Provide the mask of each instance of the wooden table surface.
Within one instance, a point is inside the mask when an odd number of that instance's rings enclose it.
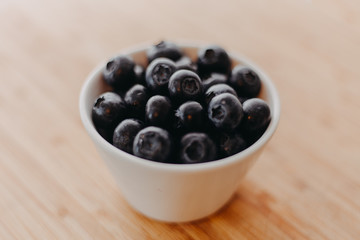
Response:
[[[136,0],[132,1],[98,0],[87,1],[1,0],[0,6],[0,239],[222,239],[360,239],[360,11],[360,2],[355,0],[241,1],[186,1]],[[277,85],[282,104],[282,113],[278,130],[258,161],[241,183],[232,201],[223,209],[211,217],[198,222],[182,224],[167,224],[147,219],[129,207],[83,128],[78,111],[78,97],[81,86],[86,76],[99,62],[132,45],[147,42],[155,42],[161,39],[176,40],[193,40],[220,44],[230,51],[242,53],[262,67]]]

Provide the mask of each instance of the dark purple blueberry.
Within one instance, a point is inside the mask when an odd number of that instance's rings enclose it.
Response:
[[[183,136],[180,143],[180,150],[179,154],[180,162],[187,164],[207,162],[211,161],[216,159],[217,157],[216,145],[214,143],[206,133],[191,132]]]
[[[187,70],[177,70],[170,78],[168,88],[170,96],[175,102],[180,103],[190,100],[199,100],[201,97],[203,93],[201,81],[200,77],[195,73],[193,71]]]
[[[187,131],[191,130],[192,131],[197,131],[201,129],[205,119],[204,112],[203,108],[200,103],[193,101],[189,101],[184,103],[176,110],[175,116],[177,117],[177,128],[179,129],[183,129]]]
[[[269,106],[268,105],[264,100],[257,98],[252,98],[247,100],[243,103],[243,107],[244,115],[242,125],[243,130],[247,132],[254,132],[262,129],[268,125],[271,119],[270,110]]]
[[[229,80],[230,81],[230,85],[234,87],[234,88],[237,92],[239,96],[242,96],[250,98],[256,97],[259,93],[261,88],[261,82],[259,77],[257,73],[250,68],[245,66],[239,65],[238,65],[233,68],[231,76]]]
[[[205,103],[208,105],[212,98],[223,93],[229,93],[237,97],[237,95],[234,89],[228,85],[226,84],[216,84],[209,88],[205,93]]]
[[[111,144],[112,144],[113,137],[114,127],[96,127],[97,132],[108,142]]]
[[[196,73],[197,71],[197,65],[193,62],[192,61],[189,57],[185,56],[179,59],[179,60],[175,62],[176,68],[178,70],[183,69],[190,70]]]
[[[168,84],[170,78],[173,73],[175,72],[176,68],[175,64],[172,60],[165,58],[158,58],[153,61],[149,65],[146,70],[146,75],[145,77],[146,83],[150,90],[156,93],[163,93],[167,92]]]
[[[129,110],[131,116],[137,117],[142,119],[144,117],[145,107],[146,104],[148,99],[149,99],[149,95],[146,88],[142,85],[138,84],[136,84],[127,91],[124,98],[125,101]]]
[[[240,96],[238,96],[238,98],[242,105],[246,100],[250,99],[248,97]]]
[[[202,75],[214,72],[229,74],[229,73],[231,69],[231,61],[226,51],[222,48],[218,46],[214,45],[210,45],[202,48],[198,51],[198,58],[197,62],[198,70],[201,74]]]
[[[246,139],[248,146],[250,146],[256,142],[262,136],[266,130],[268,125],[266,125],[260,129],[255,131],[249,132],[243,130],[243,134]]]
[[[137,63],[134,67],[135,81],[138,84],[144,85],[145,86],[146,85],[145,78],[145,68],[142,66],[138,64]]]
[[[113,135],[113,145],[118,148],[122,150],[131,154],[133,153],[133,142],[136,135],[142,128],[143,127],[143,123],[138,120],[134,119],[124,119],[115,129]]]
[[[154,95],[156,96],[153,96],[147,101],[145,109],[145,118],[147,123],[151,125],[163,127],[167,127],[171,124],[173,112],[172,111],[172,107],[170,99],[164,96],[158,95]]]
[[[135,83],[135,77],[134,68],[135,64],[132,58],[128,56],[124,55],[120,55],[110,60],[106,65],[104,70],[103,71],[103,75],[105,82],[114,88],[115,90],[120,91],[125,91]]]
[[[150,62],[157,58],[164,57],[172,60],[175,61],[179,60],[182,56],[183,54],[181,49],[174,43],[167,41],[160,41],[160,42],[150,47],[147,52],[147,56],[148,62]]]
[[[145,128],[138,132],[134,140],[133,147],[133,154],[138,157],[143,158],[154,161],[163,162],[167,161],[170,155],[172,146],[172,141],[170,136],[168,132],[164,129],[157,127],[151,126]]]
[[[235,154],[239,152],[240,152],[248,147],[247,143],[243,136],[238,133],[224,133],[224,132],[220,134],[219,139],[219,150],[221,157],[227,157]]]
[[[228,93],[223,93],[214,97],[213,97],[208,106],[208,117],[215,127],[227,131],[231,131],[235,129],[240,123],[242,119],[243,115],[243,111],[242,106],[240,102],[237,97],[232,94]]]
[[[203,78],[202,84],[205,91],[212,86],[216,84],[221,84],[219,83],[227,84],[228,78],[229,77],[225,74],[219,73],[210,73],[210,74]]]
[[[115,127],[121,120],[125,118],[127,111],[126,105],[123,99],[117,94],[113,92],[105,92],[98,97],[95,102],[92,109],[92,119],[96,127],[109,129]]]

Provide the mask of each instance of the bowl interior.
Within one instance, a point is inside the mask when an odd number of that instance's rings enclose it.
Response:
[[[236,55],[229,53],[233,66],[240,64],[251,67],[253,69],[257,72],[262,82],[262,87],[259,96],[261,98],[267,102],[271,111],[271,121],[267,129],[260,139],[248,148],[237,154],[220,160],[209,162],[194,164],[173,164],[161,163],[145,160],[126,153],[114,147],[100,136],[97,132],[91,119],[91,112],[93,104],[99,95],[104,92],[111,89],[110,87],[106,85],[102,79],[102,71],[105,66],[106,60],[90,73],[83,86],[80,95],[80,100],[79,105],[81,118],[86,129],[90,136],[98,142],[105,149],[119,155],[119,158],[129,159],[130,158],[137,163],[147,165],[151,167],[161,167],[170,169],[185,170],[195,170],[198,168],[210,168],[215,167],[218,165],[225,165],[235,161],[239,161],[252,153],[262,147],[265,143],[269,141],[276,129],[278,124],[280,113],[280,104],[278,95],[275,87],[269,77],[256,65],[244,57],[237,54]],[[145,46],[121,52],[121,54],[129,54],[133,58],[135,62],[145,67],[147,66],[146,53],[147,47]],[[178,44],[182,48],[185,54],[194,60],[196,57],[199,46],[185,45]]]

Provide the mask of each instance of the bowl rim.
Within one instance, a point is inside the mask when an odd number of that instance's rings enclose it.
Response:
[[[89,89],[97,80],[108,59],[103,61],[89,73],[81,88],[79,99],[79,108],[81,121],[90,137],[95,141],[106,151],[119,158],[119,161],[130,161],[135,164],[150,168],[155,168],[162,170],[176,172],[191,172],[206,171],[229,166],[244,160],[262,148],[271,138],[275,132],[278,126],[280,117],[280,99],[276,88],[269,76],[264,71],[245,56],[229,51],[227,51],[231,59],[235,59],[245,65],[250,67],[256,71],[260,77],[262,83],[270,94],[269,97],[271,99],[273,107],[271,110],[271,120],[269,125],[263,135],[254,143],[249,147],[238,153],[228,157],[208,162],[192,164],[179,164],[158,162],[144,159],[125,152],[117,148],[105,140],[96,130],[88,113],[90,106],[87,106],[87,102]],[[114,56],[121,54],[130,55],[146,51],[151,44],[146,43],[122,50]],[[201,43],[175,42],[181,49],[197,49],[203,46],[214,44]]]

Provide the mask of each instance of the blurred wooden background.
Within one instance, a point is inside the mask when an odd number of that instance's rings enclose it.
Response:
[[[94,0],[90,1],[0,0],[0,239],[359,239],[360,233],[360,59],[360,2],[355,0],[241,1],[185,1],[139,0],[130,1]],[[193,40],[220,44],[228,50],[244,54],[264,69],[276,84],[282,101],[282,114],[278,130],[259,160],[243,181],[232,201],[221,211],[211,217],[195,223],[179,224],[165,224],[148,219],[137,213],[128,206],[83,128],[78,114],[78,95],[84,79],[97,63],[132,45],[147,42],[155,42],[161,39],[176,40]]]

